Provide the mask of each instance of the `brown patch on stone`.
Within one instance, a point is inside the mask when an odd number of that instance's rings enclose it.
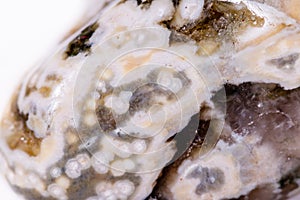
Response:
[[[52,91],[52,89],[50,87],[44,86],[39,89],[39,93],[45,98],[49,97]]]
[[[161,104],[161,102],[157,101],[155,98],[159,96],[164,97],[168,100],[176,99],[174,95],[171,91],[167,90],[159,85],[154,83],[149,83],[144,85],[143,85],[134,91],[132,96],[129,101],[130,106],[129,107],[129,112],[132,116],[135,112],[142,110],[147,110],[150,106],[154,104],[154,102],[158,104]]]
[[[84,52],[85,53],[90,53],[90,49],[92,45],[92,44],[89,40],[92,36],[96,30],[99,26],[100,25],[96,22],[87,27],[83,30],[81,32],[77,37],[70,42],[65,53],[65,59],[69,58],[67,57],[72,57],[76,56],[80,53]]]
[[[7,138],[7,143],[9,147],[13,150],[17,149],[23,151],[29,155],[32,156],[37,156],[40,152],[40,148],[42,140],[43,139],[39,139],[34,136],[34,132],[27,127],[26,122],[28,119],[28,115],[26,115],[20,112],[18,108],[15,100],[13,104],[12,105],[12,110],[11,108],[12,116],[13,116],[11,120],[13,123],[13,129],[12,132],[14,133]]]
[[[96,114],[98,119],[99,124],[102,130],[105,132],[114,131],[112,130],[116,129],[116,122],[114,118],[114,116],[112,110],[104,106],[98,106],[96,110]]]
[[[60,83],[62,81],[62,77],[56,74],[49,74],[51,75],[47,75],[46,80],[46,82],[53,82]]]
[[[33,92],[37,91],[37,88],[35,86],[31,87],[27,86],[25,92],[25,97],[27,97]]]
[[[32,131],[29,131],[25,129],[24,130],[16,133],[11,136],[7,139],[7,142],[9,146],[12,150],[14,150],[18,149],[23,151],[27,153],[28,155],[33,156],[37,156],[40,152],[40,148],[41,140],[36,138],[33,133]]]
[[[215,1],[206,1],[202,15],[201,19],[193,23],[187,24],[179,28],[172,26],[170,21],[164,22],[165,26],[182,34],[186,35],[192,39],[198,42],[205,40],[216,42],[220,44],[224,41],[231,41],[235,42],[234,36],[244,30],[249,26],[258,27],[262,27],[264,23],[264,19],[254,14],[242,3],[236,4],[229,2],[223,2],[213,0]]]

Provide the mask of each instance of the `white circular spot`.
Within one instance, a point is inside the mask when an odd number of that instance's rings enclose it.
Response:
[[[62,188],[66,189],[66,190],[70,187],[71,183],[70,179],[63,175],[61,176],[55,180],[55,183],[62,187]]]
[[[114,149],[114,153],[120,157],[123,158],[127,158],[131,156],[132,154],[132,152],[130,147],[129,145],[131,144],[125,143],[114,143],[116,144],[116,148]]]
[[[93,157],[92,156],[91,164],[95,171],[100,174],[105,174],[109,171],[108,167],[109,161],[107,157],[105,157],[105,154],[101,152],[96,153]]]
[[[129,171],[133,170],[135,168],[135,164],[132,160],[128,159],[124,159],[126,160],[123,160],[123,164],[124,168],[125,169]]]
[[[64,200],[68,199],[66,195],[66,191],[58,185],[56,184],[52,184],[48,186],[47,190],[52,197],[60,200]]]
[[[81,167],[81,170],[85,170],[89,168],[90,168],[91,164],[91,160],[89,156],[86,154],[80,154],[76,156],[76,160],[77,160]]]
[[[72,159],[68,160],[68,161],[65,166],[65,172],[67,175],[69,177],[73,179],[77,178],[81,176],[81,166],[79,162],[75,159]]]
[[[113,175],[114,176],[118,177],[124,175],[126,170],[125,171],[125,167],[124,164],[122,160],[117,160],[111,163],[111,172]]]
[[[94,164],[93,167],[96,172],[100,174],[106,174],[108,171],[109,170],[107,166],[106,166],[101,163],[97,163],[99,164]]]
[[[121,91],[119,95],[120,96],[111,95],[105,98],[105,106],[109,108],[112,108],[115,113],[119,115],[123,114],[127,112],[129,108],[129,101],[132,95],[132,92],[128,91]]]
[[[135,186],[131,181],[127,180],[119,180],[121,181],[117,181],[114,185],[113,184],[114,188],[116,194],[121,194],[126,196],[127,197],[131,195],[134,191],[135,190]]]
[[[55,167],[50,170],[50,174],[53,178],[57,178],[57,177],[61,176],[62,172],[62,170],[60,168],[56,167]]]
[[[132,142],[132,146],[131,146],[134,153],[139,154],[143,153],[145,152],[147,148],[147,144],[146,144],[145,140],[135,140]]]

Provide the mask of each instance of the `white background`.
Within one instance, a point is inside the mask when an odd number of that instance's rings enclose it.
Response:
[[[56,47],[59,42],[76,24],[83,16],[84,10],[85,12],[89,3],[96,0],[8,0],[1,1],[0,12],[0,116],[7,105],[13,91],[20,82],[25,72],[40,62]],[[19,200],[18,196],[17,198],[0,175],[0,200]]]

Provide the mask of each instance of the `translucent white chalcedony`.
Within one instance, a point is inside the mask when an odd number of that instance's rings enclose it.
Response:
[[[135,188],[134,184],[131,181],[127,180],[121,180],[114,183],[114,187],[116,190],[116,195],[119,197],[117,198],[126,199],[134,192]]]
[[[76,157],[77,162],[80,164],[82,170],[84,170],[89,169],[91,165],[91,161],[89,155],[85,154],[78,154]]]
[[[70,159],[66,164],[65,168],[66,168],[65,172],[67,175],[69,177],[73,179],[78,178],[81,176],[81,170],[80,163],[75,159]]]
[[[176,11],[175,17],[173,20],[173,24],[177,26],[182,26],[185,24],[191,23],[194,22],[200,18],[201,16],[204,5],[205,0],[183,0],[179,2],[178,8]]]
[[[63,171],[59,168],[57,167],[53,168],[50,170],[50,175],[54,178],[56,178],[60,176],[62,172]]]
[[[2,123],[0,139],[0,154],[4,163],[3,170],[10,184],[27,199],[112,199],[129,199],[136,200],[161,197],[171,199],[211,199],[238,198],[251,192],[262,185],[281,190],[280,181],[289,171],[298,168],[299,151],[298,116],[288,105],[298,106],[298,89],[300,85],[300,33],[300,27],[295,19],[273,7],[254,1],[218,1],[182,0],[178,2],[170,0],[124,1],[115,0],[107,3],[98,15],[85,27],[62,43],[58,51],[39,67],[27,75],[15,96]],[[279,137],[272,137],[263,131],[273,126],[286,131],[270,131]],[[294,137],[294,141],[289,138],[281,132],[288,132]],[[270,121],[275,123],[267,126]]]
[[[61,200],[65,200],[69,198],[66,195],[66,191],[62,188],[56,184],[52,184],[48,186],[48,191],[50,195],[54,198]]]
[[[109,170],[108,166],[110,161],[113,160],[114,156],[114,155],[109,152],[108,153],[104,152],[98,152],[94,154],[92,158],[92,166],[96,172],[100,173],[101,174],[106,174]]]
[[[123,114],[127,112],[129,108],[129,101],[132,95],[132,92],[123,91],[121,92],[120,93],[118,97],[117,97],[113,95],[106,98],[105,102],[105,106],[113,109],[115,113],[119,115]]]
[[[172,92],[177,93],[182,87],[182,83],[180,79],[178,78],[174,78],[172,74],[170,72],[166,72],[162,71],[158,76],[158,78],[157,82],[163,86],[171,90]]]

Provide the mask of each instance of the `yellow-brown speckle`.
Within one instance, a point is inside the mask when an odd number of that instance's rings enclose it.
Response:
[[[52,89],[50,87],[44,86],[45,87],[41,87],[39,90],[39,93],[44,97],[46,98],[50,96]]]

